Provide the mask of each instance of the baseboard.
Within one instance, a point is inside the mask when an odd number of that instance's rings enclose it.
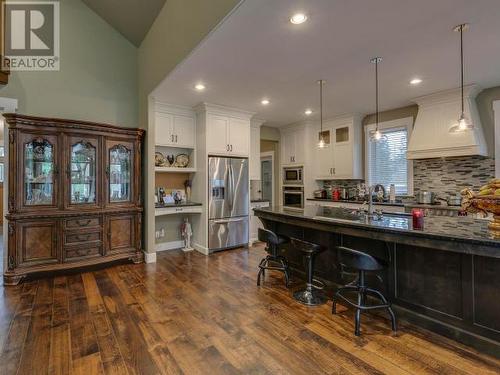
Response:
[[[180,240],[176,241],[174,241],[159,243],[155,245],[155,248],[156,252],[163,251],[173,250],[176,249],[180,249],[184,247],[184,241]]]
[[[194,250],[195,250],[203,254],[204,255],[209,255],[209,251],[207,247],[202,246],[197,243],[195,243],[193,244]]]
[[[144,254],[145,263],[156,263],[156,253],[149,253],[144,251],[143,250]]]

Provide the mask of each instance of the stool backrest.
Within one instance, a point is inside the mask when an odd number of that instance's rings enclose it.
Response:
[[[262,228],[258,228],[258,237],[259,241],[265,242],[269,245],[273,246],[277,246],[279,242],[278,236],[273,232],[267,229]]]
[[[382,269],[382,265],[380,263],[377,259],[370,255],[364,252],[340,246],[341,247],[337,247],[338,255],[338,259],[339,263],[349,268],[352,268],[357,270],[374,271]]]
[[[299,251],[305,252],[308,253],[313,253],[321,251],[322,249],[320,245],[306,241],[300,240],[295,238],[291,238],[291,243],[293,247]]]

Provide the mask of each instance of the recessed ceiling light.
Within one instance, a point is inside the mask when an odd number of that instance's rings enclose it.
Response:
[[[267,99],[263,99],[261,102],[262,105],[266,105],[270,104],[270,101]]]
[[[312,114],[314,112],[310,109],[306,109],[304,113],[308,116]]]
[[[290,22],[293,24],[300,24],[304,23],[307,19],[307,16],[303,13],[296,13],[290,18]]]
[[[206,86],[204,84],[200,83],[199,83],[195,85],[195,89],[198,91],[202,91],[205,90]]]
[[[420,85],[418,84],[422,83],[422,79],[418,78],[415,78],[411,80],[410,83],[412,85]]]

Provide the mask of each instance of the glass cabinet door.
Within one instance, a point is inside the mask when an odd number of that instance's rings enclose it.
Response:
[[[53,205],[55,200],[55,189],[54,184],[56,180],[53,174],[57,173],[55,166],[55,158],[54,143],[44,138],[35,138],[26,143],[23,143],[24,171],[24,206],[32,206]]]
[[[108,198],[110,203],[130,202],[132,198],[131,185],[132,181],[131,177],[132,161],[132,154],[131,147],[129,148],[122,144],[116,144],[108,149],[108,167],[107,171],[108,179]]]
[[[96,184],[97,150],[95,146],[88,142],[82,140],[76,143],[71,146],[70,165],[70,204],[92,204],[96,203]]]

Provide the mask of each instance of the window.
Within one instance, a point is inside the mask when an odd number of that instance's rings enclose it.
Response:
[[[4,150],[5,152],[4,146],[0,146],[0,183],[3,183],[4,181]]]
[[[412,178],[413,174],[411,161],[407,160],[406,156],[411,126],[413,119],[396,120],[379,124],[379,129],[387,138],[387,140],[376,142],[369,142],[369,136],[370,132],[375,130],[375,125],[370,125],[366,127],[366,179],[369,185],[378,184],[383,185],[388,193],[391,184],[395,184],[396,195],[409,195],[413,194],[413,183]]]

